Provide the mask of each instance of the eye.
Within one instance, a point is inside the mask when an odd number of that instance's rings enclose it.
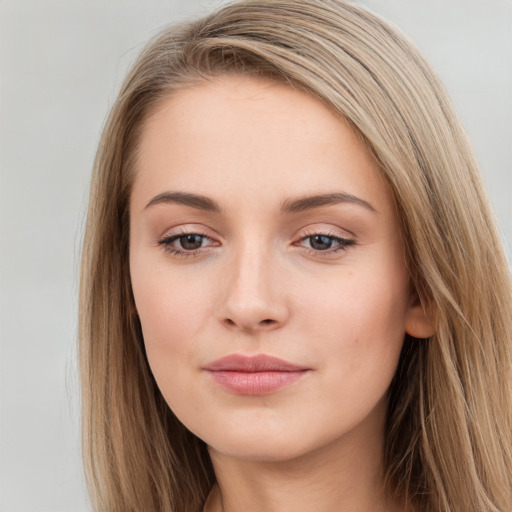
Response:
[[[158,241],[158,245],[162,246],[165,251],[171,254],[181,256],[192,256],[197,255],[202,252],[201,250],[209,246],[214,245],[214,241],[208,236],[198,233],[187,233],[184,232],[173,235],[167,236]]]
[[[316,235],[308,237],[311,248],[322,251],[325,250],[330,249],[335,242],[335,240],[333,237],[322,235]]]
[[[315,234],[310,234],[304,237],[299,241],[298,245],[304,247],[314,253],[319,253],[323,252],[328,253],[335,253],[339,251],[346,250],[350,245],[354,245],[355,241],[351,239],[348,239],[324,233],[317,233]]]
[[[196,250],[202,247],[203,242],[205,238],[204,236],[196,234],[189,234],[183,235],[175,239],[181,247],[182,249],[187,250]]]

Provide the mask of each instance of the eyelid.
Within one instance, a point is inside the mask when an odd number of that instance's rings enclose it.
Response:
[[[201,224],[189,223],[191,224],[181,224],[165,229],[162,234],[157,236],[154,242],[158,242],[163,239],[166,239],[177,236],[181,236],[189,234],[195,234],[200,235],[213,240],[219,240],[220,236],[216,232],[209,228],[208,228]]]
[[[309,226],[297,236],[293,245],[301,248],[314,257],[319,258],[332,258],[340,255],[339,253],[347,251],[352,246],[356,245],[357,242],[355,236],[350,233],[349,236],[338,231],[342,231],[348,234],[348,231],[339,229],[335,230],[332,226],[326,227],[317,226]],[[333,239],[338,242],[336,246],[323,250],[305,247],[302,243],[309,238],[315,237],[316,236],[322,236]]]
[[[205,255],[214,248],[223,244],[219,240],[219,236],[213,236],[208,232],[212,230],[193,224],[188,225],[180,225],[165,231],[165,233],[156,239],[155,244],[160,247],[166,252],[175,256],[188,257],[195,257]],[[332,257],[340,252],[348,250],[349,247],[356,244],[356,238],[351,233],[347,236],[349,232],[340,228],[330,226],[322,227],[319,225],[311,225],[306,228],[302,228],[302,232],[294,237],[291,245],[298,247],[316,257]],[[188,249],[176,247],[172,245],[179,238],[188,235],[196,235],[204,239],[209,241],[208,245],[200,247],[196,249]],[[306,240],[316,236],[322,236],[332,239],[336,242],[335,246],[325,249],[321,249],[310,247],[303,245]]]
[[[356,234],[345,227],[338,226],[338,225],[328,221],[319,221],[308,225],[301,228],[305,231],[311,231],[314,233],[329,233],[340,238],[353,239],[355,240],[357,238]]]
[[[307,227],[302,233],[302,237],[308,236],[321,235],[331,236],[336,238],[349,239],[355,239],[354,235],[346,230],[331,228],[333,227],[327,227],[315,226],[313,227]]]
[[[184,258],[201,256],[211,251],[212,248],[220,245],[220,244],[214,234],[213,237],[209,232],[210,230],[195,224],[184,224],[168,229],[160,236],[155,241],[155,245],[162,248],[167,253],[177,257],[184,257]],[[208,240],[213,243],[208,244],[208,246],[189,250],[177,248],[170,245],[181,237],[188,235],[196,235]]]
[[[304,238],[309,236],[322,235],[345,240],[357,241],[357,236],[352,232],[344,228],[326,223],[318,222],[318,223],[307,225],[298,230],[295,236],[296,239],[300,238]]]

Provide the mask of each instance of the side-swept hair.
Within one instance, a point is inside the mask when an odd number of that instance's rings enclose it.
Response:
[[[419,301],[435,316],[436,334],[422,341],[406,337],[398,368],[390,390],[385,445],[386,488],[410,510],[429,512],[508,512],[512,503],[512,298],[510,274],[473,154],[444,88],[415,47],[379,17],[345,0],[250,0],[233,3],[204,18],[168,28],[147,46],[132,68],[111,111],[100,142],[93,175],[82,262],[79,329],[83,398],[84,453],[89,485],[96,510],[112,512],[198,512],[216,478],[205,446],[175,418],[156,386],[147,363],[140,326],[133,305],[128,262],[129,200],[133,168],[141,126],[163,99],[178,90],[223,74],[243,74],[277,81],[309,93],[344,118],[367,145],[390,186],[399,213],[412,284]]]

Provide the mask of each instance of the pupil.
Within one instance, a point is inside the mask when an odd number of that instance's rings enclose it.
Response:
[[[312,237],[311,238],[311,246],[313,249],[320,250],[324,250],[329,249],[332,245],[333,241],[332,238],[326,236],[320,235],[316,235]]]
[[[201,235],[197,235],[191,234],[193,235],[187,235],[180,237],[180,243],[183,249],[190,250],[192,250],[200,248],[202,244],[202,237]]]

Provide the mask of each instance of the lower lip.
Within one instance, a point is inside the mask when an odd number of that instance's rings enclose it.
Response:
[[[257,396],[273,393],[298,381],[307,373],[307,370],[299,371],[273,371],[251,372],[225,371],[208,371],[213,380],[219,385],[225,389],[236,394]]]

